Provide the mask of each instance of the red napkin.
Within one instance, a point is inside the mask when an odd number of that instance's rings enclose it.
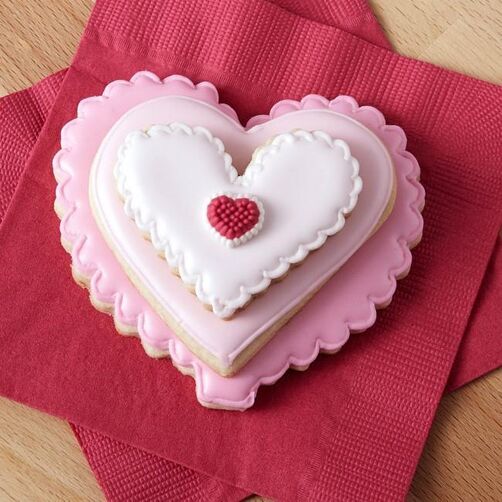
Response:
[[[355,51],[356,55],[359,51],[360,52],[359,57],[360,55],[364,63],[364,59],[368,60],[368,58],[372,59],[374,63],[377,60],[381,62],[385,62],[389,63],[389,61],[398,61],[392,64],[396,66],[394,67],[400,67],[402,70],[404,66],[406,68],[414,75],[412,76],[417,77],[417,74],[420,74],[420,72],[424,72],[425,75],[431,75],[435,77],[439,80],[441,80],[447,77],[437,77],[438,73],[435,72],[438,72],[440,76],[441,75],[450,75],[449,79],[450,78],[457,80],[460,79],[460,81],[464,87],[468,84],[463,83],[465,82],[469,82],[468,79],[465,79],[448,74],[445,72],[440,72],[439,71],[440,70],[432,69],[430,67],[426,65],[418,65],[418,69],[415,68],[410,61],[402,59],[393,59],[389,60],[386,58],[390,57],[395,58],[395,56],[383,56],[381,52],[373,48],[369,49],[365,48],[370,46],[360,45],[360,42],[353,41],[355,40],[350,38],[346,38],[343,34],[340,34],[341,38],[345,38],[345,44],[351,51]],[[347,86],[347,87],[351,87],[355,90],[353,92],[357,94],[359,93],[362,96],[366,95],[366,99],[365,102],[371,102],[370,98],[369,97],[369,93],[372,92],[371,89],[371,84],[366,90],[363,85],[357,82],[353,82],[350,77],[351,76],[344,72],[342,70],[341,72],[341,76],[346,78]],[[420,141],[420,136],[421,130],[423,134],[423,129],[420,128],[426,127],[423,125],[425,124],[420,124],[420,121],[415,117],[416,118],[411,117],[410,122],[409,121],[410,128],[413,126],[417,127],[418,131],[417,133],[416,131],[413,137],[417,144],[416,146],[419,151],[421,146],[423,149],[423,146]],[[400,110],[399,105],[394,104],[390,103],[386,103],[382,101],[382,98],[375,97],[374,99],[375,99],[374,103],[376,104],[380,103],[381,108],[382,107],[386,106],[388,109],[389,113],[395,113],[396,117],[401,117],[402,110]],[[466,295],[466,290],[465,292],[463,288],[460,288],[462,291],[464,295],[462,298],[461,306],[465,306],[470,304],[472,299],[472,286],[471,281],[466,281],[470,283],[468,285],[469,287],[467,293],[471,293]],[[477,92],[481,92],[481,89],[483,89],[489,94],[490,93],[494,93],[497,92],[493,90],[494,88],[489,86],[483,87],[483,84],[479,84],[479,83],[474,81],[470,81],[469,86],[470,86]],[[13,393],[18,395],[18,397],[23,394],[22,388],[21,391],[20,395],[19,393],[19,388],[14,388],[18,386],[10,384],[10,388],[8,382],[6,385],[2,385],[2,388],[6,388],[11,394]],[[454,322],[452,322],[453,327],[456,327],[458,332],[459,323],[460,324],[462,324],[462,320],[465,321],[465,311],[463,314],[461,310],[459,317],[454,316]],[[480,265],[480,263],[476,263],[476,264],[472,266],[472,271],[471,269],[472,274],[468,274],[468,276],[472,279],[473,276],[476,277],[476,273],[479,274],[481,268],[482,270],[483,266],[484,265]],[[268,15],[275,16],[279,16],[278,11],[272,9],[274,8],[270,6],[265,7],[265,6],[260,4],[257,8],[262,9],[271,9],[273,10],[265,11]],[[360,337],[365,339],[364,346],[364,347],[368,346],[372,347],[371,346],[373,342],[369,342],[366,340],[370,340],[375,339],[375,335],[373,334],[378,330],[373,330],[373,332],[371,335],[369,334],[365,337]],[[331,89],[343,89],[345,88],[344,83],[346,83],[342,80],[331,84],[333,86],[328,92],[329,93],[333,92]],[[281,23],[285,23],[291,27],[291,17],[281,14],[280,15]],[[253,112],[253,108],[253,107],[257,108],[262,105],[259,103],[260,99],[254,98],[255,102],[249,106],[248,114]],[[324,36],[327,36],[328,38],[333,37],[336,32],[335,30],[320,30],[321,32],[324,31],[324,33],[320,33]],[[289,89],[285,92],[287,92],[296,96],[298,95],[298,92],[302,91],[302,89],[298,89],[295,93],[294,87],[292,90],[291,86],[293,85],[293,82],[289,82],[291,83],[288,83]],[[480,225],[480,232],[482,236],[483,235],[488,236],[486,235],[491,235],[489,231],[487,230],[486,225],[486,223],[482,225]],[[482,155],[483,159],[481,160],[485,160],[488,162],[492,158],[488,155],[490,152],[490,156],[495,151],[493,150],[489,152],[485,150]],[[33,187],[31,184],[32,180],[34,180],[38,183],[40,181],[36,178],[29,177],[27,181],[25,177],[25,180],[24,185],[29,187],[30,185]],[[413,87],[414,86],[408,83],[408,84],[411,88],[410,89],[411,94],[415,97],[415,100],[417,97],[417,89]],[[234,89],[233,90],[231,86],[228,86],[227,91],[229,94],[229,96],[231,96],[233,91],[234,94],[238,94],[238,89]],[[91,29],[88,34],[88,38],[87,42],[92,45],[92,40],[91,40],[95,34],[96,33],[92,33],[92,29]],[[305,23],[305,29],[309,28],[311,29],[316,28],[316,29],[320,28],[316,25],[311,24],[313,23]],[[435,117],[431,110],[429,110],[433,119],[435,118],[436,121],[439,120],[444,122],[444,117],[439,117],[439,119],[437,115]],[[344,357],[343,358],[343,354],[341,358],[340,356],[340,365],[343,369],[344,361],[347,359],[348,355]],[[480,258],[486,250],[486,245],[484,249],[477,250],[481,252],[478,254],[474,253],[477,254],[477,258]],[[445,374],[440,371],[439,378],[436,374],[434,378],[436,381],[436,386],[437,384],[437,379],[438,377],[440,382],[441,380],[441,374],[444,378]],[[19,206],[23,205],[19,202],[20,198],[22,201],[22,197],[18,194],[17,200],[15,204],[17,204],[19,210]],[[347,379],[346,380],[347,382],[351,382],[353,378],[349,378],[351,375],[351,373],[347,373],[346,375]],[[327,363],[324,363],[324,366],[332,371],[337,369],[331,366],[327,366]],[[157,69],[157,71],[161,72],[160,68],[159,63],[152,63]],[[50,123],[56,120],[54,116],[55,114],[57,119],[58,111],[62,111],[60,109],[53,114],[52,120]],[[453,346],[455,346],[457,340],[458,342],[458,335],[456,340],[455,342],[455,336],[453,336],[453,341],[451,342]],[[315,90],[316,85],[311,82],[310,81],[309,86],[311,86],[312,90]],[[79,62],[78,57],[76,63],[83,63],[81,62],[87,63],[90,61],[85,61],[85,57],[84,55],[84,59]],[[280,397],[281,399],[284,398],[283,393],[284,392],[278,391],[276,392],[281,392],[281,395],[275,396],[275,393],[274,396],[278,398]],[[358,399],[349,399],[349,401],[353,404],[358,402]],[[392,334],[392,329],[388,328],[385,332],[387,337],[391,335],[388,335],[389,330]],[[391,316],[386,313],[381,317],[385,318],[383,319],[387,319]],[[453,162],[449,159],[447,159],[448,161],[447,165],[445,169],[449,166],[451,167],[451,162]],[[198,75],[197,70],[188,70],[193,72],[192,75]],[[71,301],[71,293],[69,288],[68,291],[68,296],[69,296],[68,300]],[[386,390],[384,384],[380,390],[380,394],[381,393]],[[378,77],[378,72],[375,73],[377,73],[376,78],[379,78],[380,80],[381,81],[385,80],[382,76]],[[499,96],[494,95],[496,96],[492,96],[494,103],[496,99],[499,99]],[[444,363],[448,361],[447,357],[446,359],[443,359],[443,363],[442,368],[444,371]],[[399,304],[400,299],[396,298],[396,302],[398,306],[398,307],[395,308],[399,308],[400,302]],[[346,420],[348,418],[344,415],[342,413],[338,418],[339,419],[345,417]],[[119,73],[124,70],[119,70],[117,67],[113,69],[118,73]],[[345,353],[346,354],[350,354],[351,348],[350,346]],[[363,349],[363,345],[362,343],[358,349],[358,351],[364,350]],[[356,355],[354,350],[352,348],[352,353],[354,353],[352,357],[356,358],[357,355]],[[47,147],[52,142],[47,143],[47,139],[46,138],[45,146]],[[429,246],[429,250],[431,250],[432,251],[437,248]],[[426,407],[429,412],[431,411],[430,402],[428,407]],[[482,104],[478,102],[476,104],[477,108],[478,107],[482,106]],[[211,77],[207,77],[208,73],[204,73],[206,74],[199,74],[205,76],[205,78],[209,78]],[[35,389],[35,393],[43,391],[40,389]],[[29,168],[35,163],[33,158]],[[365,431],[367,436],[367,433],[371,432],[371,428]],[[336,54],[339,58],[341,54],[337,52],[339,51],[335,51]],[[454,98],[459,99],[458,95],[454,93]],[[289,377],[289,381],[290,381],[296,377],[290,376]],[[296,406],[295,410],[297,410],[301,413],[301,409],[298,409],[298,406]],[[40,154],[40,144],[38,150],[37,148],[38,154],[39,156]],[[244,7],[243,7],[240,3],[235,5],[239,5],[242,10]],[[403,115],[403,120],[401,120],[401,124],[402,123],[406,121]],[[221,85],[224,85],[224,81],[220,79]],[[404,320],[403,319],[403,330],[405,326],[406,325]],[[444,83],[446,84],[442,84],[447,88],[448,87],[448,83]],[[474,182],[472,188],[476,188],[476,184]],[[465,251],[469,251],[470,249],[468,245]],[[451,307],[451,299],[447,307]],[[41,405],[47,408],[47,403],[43,404]],[[436,156],[432,155],[431,159],[434,160]],[[33,202],[36,202],[37,197],[33,198]],[[409,339],[408,342],[404,343],[403,341],[403,345],[405,345],[411,341]],[[361,71],[363,77],[364,77],[365,73],[364,71]],[[13,273],[14,279],[19,277],[14,274]],[[407,317],[403,314],[401,317],[405,319]],[[422,247],[426,245],[425,242],[421,247],[420,249],[424,249]],[[408,385],[410,385],[414,382],[408,382],[407,381]],[[211,4],[211,8],[216,8],[215,6]],[[228,415],[226,414],[222,414],[222,416],[226,417]],[[235,419],[231,418],[227,420],[233,421]],[[482,109],[477,111],[487,111],[482,108]],[[486,197],[487,193],[482,196],[486,199]],[[57,260],[61,260],[60,259],[64,261],[60,256]],[[360,356],[364,358],[364,354],[367,352],[363,352],[363,355]],[[313,372],[314,371],[313,367],[309,372]],[[336,427],[332,430],[339,431]],[[182,64],[179,60],[176,64]],[[213,76],[213,80],[218,80],[217,76],[215,79]],[[317,364],[321,365],[323,361],[321,361]],[[355,373],[351,376],[356,376],[358,374],[356,373]],[[282,387],[283,386],[288,384],[286,383],[282,384],[281,382]],[[9,217],[6,222],[8,225],[9,221]],[[400,105],[405,107],[406,103]],[[495,131],[498,131],[500,129],[495,128]],[[424,154],[427,159],[427,152]],[[340,373],[339,372],[339,376],[344,374],[342,373],[344,372]],[[197,410],[194,410],[194,413],[197,414]],[[98,4],[98,14],[100,9]],[[426,95],[423,97],[427,97],[427,93],[423,93]],[[434,403],[434,399],[431,399],[432,403]],[[248,478],[244,475],[243,474],[245,480],[246,479]],[[52,143],[51,148],[55,147]],[[396,320],[401,319],[398,317],[396,317]],[[455,330],[450,331],[454,334]],[[279,412],[281,408],[280,405],[278,410]],[[65,110],[65,113],[68,113],[68,110]],[[410,130],[412,130],[407,128],[408,132],[410,132]],[[469,177],[467,176],[466,177],[468,182]],[[488,93],[487,89],[491,89]],[[472,138],[468,138],[471,140],[471,144],[472,142]],[[435,174],[431,172],[429,175]],[[474,279],[474,283],[476,283],[476,279]],[[443,350],[447,347],[443,346]],[[364,464],[364,460],[360,463]],[[272,395],[269,392],[268,396]],[[31,401],[31,398],[26,400]],[[418,121],[418,126],[417,124],[415,121]],[[482,257],[481,259],[481,263],[483,261]],[[444,353],[443,352],[442,357],[444,357]],[[370,52],[372,51],[376,50],[375,51],[377,52]],[[483,227],[484,226],[484,231],[481,227]],[[424,77],[426,81],[428,79]],[[479,86],[482,86],[480,90]],[[42,138],[42,144],[44,140]],[[437,153],[436,151],[436,155],[440,155]],[[16,211],[16,215],[18,212],[20,211]],[[444,219],[447,216],[443,216]],[[493,235],[491,240],[493,241]],[[24,253],[18,253],[22,255]],[[74,299],[76,303],[76,299],[74,297]],[[419,347],[422,344],[418,344]],[[312,378],[314,378],[314,375],[312,375]],[[12,383],[15,380],[11,380]],[[325,380],[321,380],[321,384],[323,381]],[[22,385],[19,385],[19,387],[22,387]],[[344,396],[338,396],[340,398]],[[367,74],[368,69],[367,71],[366,69],[366,74]],[[488,231],[488,233],[484,233],[482,232],[487,232]],[[246,419],[240,419],[243,420],[248,420]],[[298,479],[296,478],[290,478],[293,479]],[[106,36],[104,38],[106,41]],[[332,42],[334,42],[335,41],[333,39]],[[450,148],[453,148],[451,146],[450,144]],[[403,297],[401,295],[399,298]],[[100,20],[103,21],[103,18]],[[354,55],[354,52],[351,53]],[[33,366],[36,367],[36,364]],[[53,405],[56,406],[60,406],[58,405]],[[101,35],[105,35],[107,34],[103,34]],[[116,39],[115,42],[117,42],[118,43]],[[36,157],[37,153],[35,153]],[[462,156],[462,160],[464,159]],[[485,210],[486,212],[486,208],[485,206]],[[12,217],[10,221],[12,221]],[[11,227],[12,229],[12,225],[11,223]],[[474,250],[470,250],[472,251],[474,252]],[[76,307],[77,309],[78,311],[78,307]],[[98,324],[100,324],[99,322],[98,320]],[[407,340],[406,338],[405,336],[405,340]],[[392,347],[392,343],[390,346]],[[373,382],[374,386],[375,382]],[[266,409],[265,407],[265,411],[266,413]],[[396,107],[397,105],[397,108],[393,108]],[[374,345],[377,346],[378,348],[378,345]],[[259,14],[259,13],[260,12],[256,13]],[[117,63],[121,64],[118,62],[117,62]],[[68,96],[65,97],[68,98]],[[254,110],[254,111],[258,111],[256,110]],[[479,132],[482,133],[482,131]],[[456,151],[455,148],[454,151]],[[491,223],[494,224],[494,222]],[[448,302],[449,301],[445,302],[448,303]],[[380,330],[380,331],[384,332],[381,330]],[[351,345],[354,346],[354,344]],[[408,348],[410,348],[409,345]],[[368,357],[367,354],[366,357]],[[347,371],[347,369],[344,370]],[[336,371],[333,372],[336,373]],[[251,419],[252,418],[248,419],[251,420]],[[102,10],[102,5],[101,8]],[[332,44],[335,45],[334,43]],[[88,48],[89,49],[90,45]],[[348,47],[351,46],[353,47]],[[75,75],[74,76],[76,79]],[[96,92],[98,91],[93,91]],[[241,110],[242,112],[242,107]],[[418,134],[418,139],[417,137]],[[11,214],[12,216],[12,211]],[[440,220],[441,222],[441,217]],[[465,241],[465,236],[464,239]],[[3,250],[2,253],[3,255]],[[478,261],[480,260],[475,260]],[[461,275],[463,274],[458,274]],[[479,281],[479,276],[478,279]],[[5,280],[4,283],[5,285]],[[401,302],[403,301],[402,299]],[[437,318],[436,321],[437,323]],[[358,343],[360,342],[355,342]],[[415,363],[417,362],[416,360]],[[356,389],[357,391],[357,386]],[[389,390],[388,388],[387,391]],[[433,410],[433,405],[432,408]],[[365,459],[360,459],[363,460]]]
[[[374,15],[366,0],[338,0],[335,2],[331,0],[312,0],[308,1],[300,0],[267,0],[270,2],[286,10],[291,13],[319,23],[338,28],[376,45],[390,49],[391,46]]]

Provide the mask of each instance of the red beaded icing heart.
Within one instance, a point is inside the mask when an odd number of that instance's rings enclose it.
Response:
[[[221,194],[213,197],[207,208],[207,218],[216,235],[222,239],[228,246],[236,246],[245,242],[258,233],[262,226],[264,214],[263,205],[255,197],[236,194]]]

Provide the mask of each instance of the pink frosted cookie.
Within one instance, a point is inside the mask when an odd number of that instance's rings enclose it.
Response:
[[[146,351],[153,356],[170,355],[177,368],[196,377],[198,401],[208,406],[243,409],[252,405],[259,383],[273,383],[289,366],[306,367],[320,350],[334,352],[342,346],[351,331],[362,331],[374,322],[374,307],[388,305],[395,287],[395,279],[407,273],[412,260],[409,248],[420,240],[424,191],[418,182],[419,169],[415,160],[405,149],[405,137],[400,128],[386,125],[380,113],[371,107],[359,108],[352,98],[340,97],[331,102],[319,96],[308,96],[301,101],[283,101],[274,106],[269,116],[256,116],[243,128],[231,108],[219,103],[216,88],[206,82],[195,85],[185,77],[173,76],[163,80],[148,72],[140,72],[129,81],[112,82],[101,96],[80,102],[77,119],[62,128],[62,148],[53,161],[58,186],[55,207],[61,218],[61,241],[71,254],[74,278],[89,288],[94,306],[113,314],[119,332],[139,334]]]

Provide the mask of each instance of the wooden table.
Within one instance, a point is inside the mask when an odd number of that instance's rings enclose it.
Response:
[[[409,497],[409,501],[461,501],[502,500],[502,371],[500,370],[444,398],[441,405],[414,480]],[[497,83],[502,84],[502,0],[418,0],[404,2],[400,0],[372,0],[372,6],[397,51]],[[3,399],[0,403],[0,500],[30,501],[75,500],[103,501],[103,496],[67,424],[63,421]],[[0,0],[0,96],[30,85],[45,76],[68,65],[76,46],[92,5],[92,0]]]

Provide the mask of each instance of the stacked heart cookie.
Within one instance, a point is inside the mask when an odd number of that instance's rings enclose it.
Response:
[[[396,279],[406,274],[412,261],[409,248],[418,242],[422,229],[423,190],[418,181],[419,170],[416,161],[405,149],[405,135],[398,127],[385,125],[382,115],[372,107],[359,108],[352,98],[340,97],[331,102],[319,96],[278,103],[268,116],[257,116],[242,128],[233,109],[220,103],[215,87],[206,82],[195,85],[185,77],[173,76],[161,80],[149,72],[140,72],[128,82],[118,81],[108,85],[101,97],[86,99],[79,104],[78,118],[62,128],[62,148],[53,161],[58,184],[55,207],[61,218],[61,240],[72,256],[72,270],[77,281],[89,288],[94,306],[112,314],[119,332],[138,334],[148,354],[155,357],[170,355],[177,368],[196,377],[198,400],[206,406],[241,409],[252,406],[259,384],[275,382],[288,367],[307,367],[321,350],[332,352],[340,349],[351,331],[362,331],[374,322],[375,307],[388,305],[394,292]]]

